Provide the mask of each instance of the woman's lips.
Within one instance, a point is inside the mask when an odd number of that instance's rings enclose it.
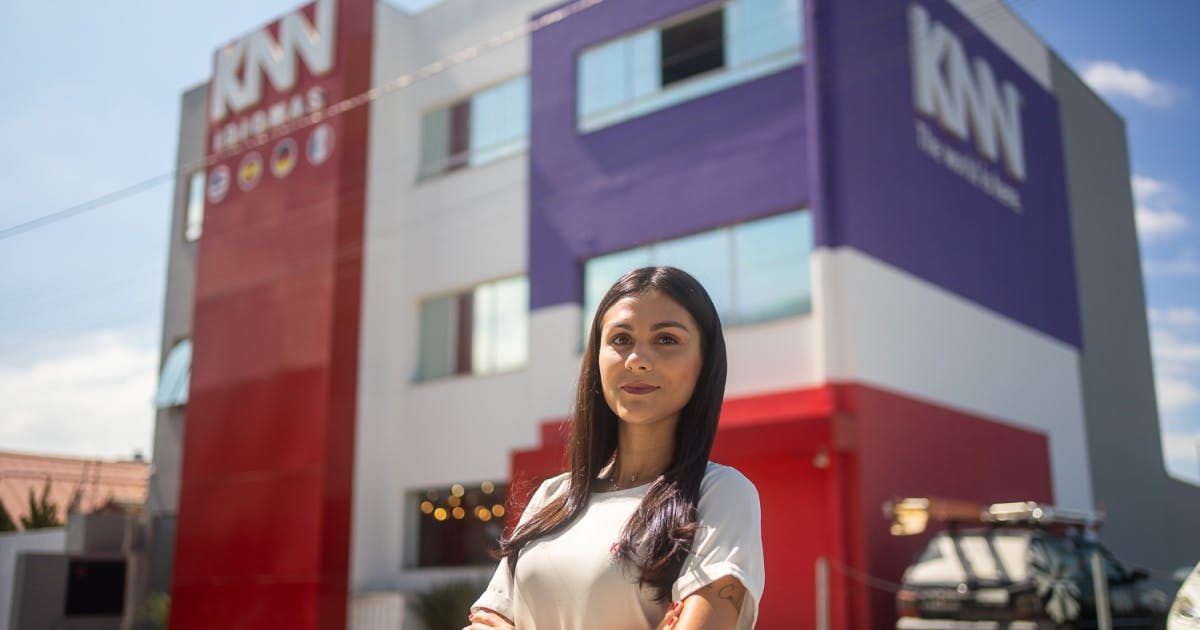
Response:
[[[622,390],[632,394],[639,395],[647,394],[660,388],[656,386],[645,384],[628,384],[621,387]]]

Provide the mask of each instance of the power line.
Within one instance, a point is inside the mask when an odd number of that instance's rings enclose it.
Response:
[[[382,97],[443,73],[447,70],[523,38],[585,10],[604,2],[604,0],[578,0],[573,3],[491,37],[481,43],[465,48],[364,92],[346,98],[310,115],[290,121],[272,130],[232,144],[219,151],[167,172],[70,207],[1,229],[0,240],[5,239],[91,211],[174,180],[180,172],[190,172],[205,168],[239,153],[262,147],[279,138],[358,108]],[[1015,12],[1001,1],[990,8],[970,14],[972,22],[979,24],[1011,14],[1019,19]],[[886,67],[901,63],[903,58],[889,54],[881,58],[891,61],[874,65]],[[1008,5],[1029,4],[1035,0],[1012,0]],[[860,26],[870,21],[862,20]]]
[[[356,109],[382,97],[443,73],[447,70],[514,42],[605,1],[603,0],[578,0],[571,4],[544,14],[519,26],[506,30],[479,43],[442,58],[366,91],[346,98],[310,115],[288,122],[273,130],[236,143],[178,168],[82,203],[11,226],[0,230],[0,241],[95,209],[175,179],[180,172],[189,172],[205,168],[239,153],[264,146],[278,138]]]

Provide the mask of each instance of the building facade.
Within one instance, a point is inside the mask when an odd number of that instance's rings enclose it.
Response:
[[[829,615],[834,627],[875,628],[892,624],[890,594],[872,588],[862,574],[896,582],[920,541],[891,538],[879,507],[893,496],[935,495],[984,501],[1034,500],[1109,511],[1105,539],[1118,554],[1157,569],[1174,569],[1200,516],[1196,490],[1167,478],[1162,462],[1123,123],[1002,3],[959,0],[836,2],[787,0],[507,2],[447,0],[416,14],[363,0],[318,0],[218,50],[211,82],[184,94],[151,507],[152,586],[172,592],[172,627],[395,627],[405,598],[449,579],[487,576],[493,566],[486,551],[538,480],[559,471],[585,327],[600,295],[623,271],[646,264],[672,264],[690,271],[711,291],[726,325],[730,381],[713,459],[740,468],[760,489],[768,577],[759,626],[780,629],[817,615],[817,558],[830,561]],[[1179,513],[1150,541],[1137,528],[1169,507]]]

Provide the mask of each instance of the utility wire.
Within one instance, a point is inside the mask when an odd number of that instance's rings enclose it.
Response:
[[[544,14],[517,27],[511,28],[480,43],[463,49],[371,89],[344,99],[308,116],[288,122],[270,131],[231,145],[181,167],[68,208],[0,229],[0,241],[95,209],[175,179],[178,173],[206,168],[233,155],[266,145],[278,138],[360,107],[387,95],[433,77],[491,51],[500,48],[603,2],[605,0],[578,0],[571,4]]]
[[[376,87],[333,104],[321,111],[289,122],[270,131],[236,143],[178,168],[79,204],[1,229],[0,240],[10,238],[99,208],[174,180],[180,172],[190,172],[210,166],[233,155],[269,144],[273,140],[367,104],[389,94],[430,78],[496,49],[518,40],[603,2],[605,0],[578,0],[571,4],[545,14],[518,27],[509,29],[478,44],[468,47]],[[1006,5],[1002,2],[988,9],[969,13],[971,21],[978,24],[1011,14],[1020,19],[1012,8],[1019,4],[1029,4],[1035,0],[1012,0]],[[885,57],[894,61],[880,66],[890,66],[904,61],[890,54]],[[871,26],[879,25],[883,22],[876,20]]]

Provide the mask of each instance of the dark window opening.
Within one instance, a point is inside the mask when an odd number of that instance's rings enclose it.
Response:
[[[725,66],[724,26],[723,11],[719,10],[661,30],[662,82],[663,86]]]
[[[507,492],[507,486],[486,482],[477,486],[465,487],[461,485],[427,490],[414,496],[418,512],[418,567],[486,565],[496,562],[493,555],[504,529]]]
[[[119,615],[123,612],[126,566],[125,561],[96,561],[74,560],[69,562],[65,608],[65,615]]]

